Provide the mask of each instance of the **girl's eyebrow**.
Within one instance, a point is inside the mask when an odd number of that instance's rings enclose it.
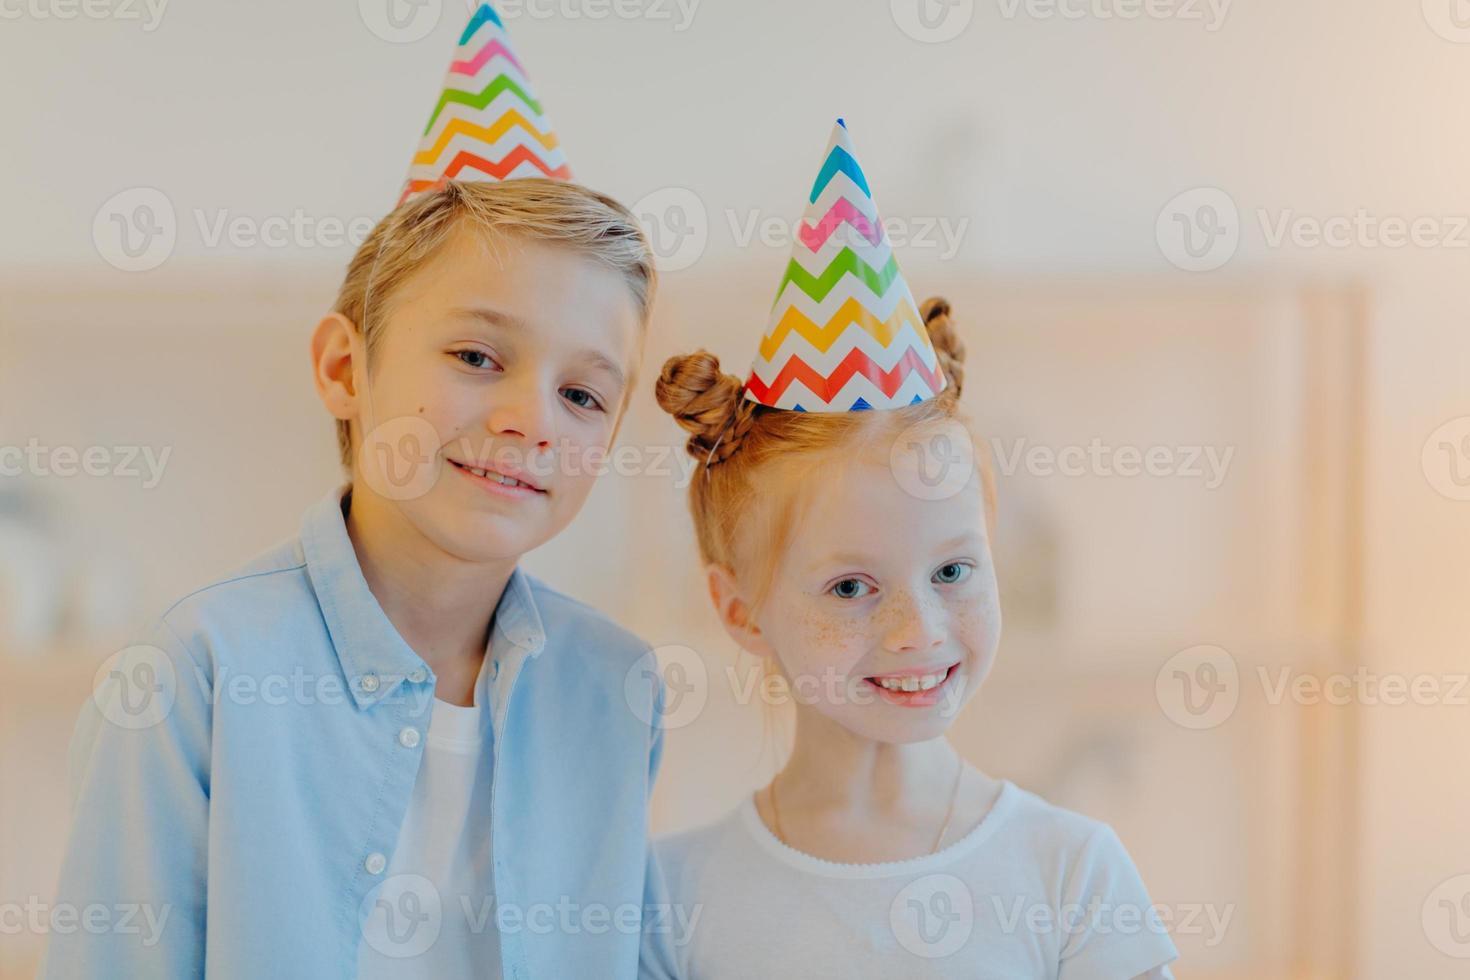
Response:
[[[592,367],[605,371],[612,377],[619,390],[626,388],[626,374],[622,367],[606,354],[601,351],[593,349],[585,349],[579,356]]]

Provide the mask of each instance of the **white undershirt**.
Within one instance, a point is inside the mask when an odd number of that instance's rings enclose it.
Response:
[[[1126,850],[1109,826],[1052,805],[1005,780],[993,808],[972,831],[934,855],[873,865],[834,863],[794,850],[770,833],[750,798],[714,825],[661,839],[655,844],[673,913],[665,917],[662,949],[644,975],[709,980],[855,980],[898,978],[969,980],[1127,980],[1142,975],[1163,979],[1177,953],[1160,919],[1148,919],[1149,897]],[[1095,902],[1095,914],[1080,911]]]
[[[490,692],[486,667],[493,657],[488,649],[475,683],[472,706],[460,706],[435,698],[411,801],[382,881],[360,912],[363,940],[359,945],[358,976],[361,980],[492,980],[501,976],[499,936],[495,926],[490,801],[493,756],[488,749]]]

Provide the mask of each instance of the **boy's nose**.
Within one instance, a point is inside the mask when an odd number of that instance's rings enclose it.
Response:
[[[491,434],[499,436],[514,434],[522,437],[536,449],[549,448],[555,440],[554,406],[546,396],[529,385],[520,385],[502,389],[503,398],[499,399],[487,415],[486,425]]]

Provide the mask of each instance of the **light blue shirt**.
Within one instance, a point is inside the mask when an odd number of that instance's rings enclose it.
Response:
[[[354,976],[365,917],[382,888],[423,753],[436,676],[396,631],[367,587],[346,529],[339,488],[306,513],[300,534],[238,572],[182,598],[163,615],[144,644],[119,653],[78,720],[70,757],[74,818],[56,897],[42,978],[346,978]],[[514,980],[635,977],[645,901],[648,801],[661,749],[661,695],[648,646],[595,611],[515,571],[495,612],[490,670],[494,908],[505,976]],[[403,908],[408,927],[427,910]]]

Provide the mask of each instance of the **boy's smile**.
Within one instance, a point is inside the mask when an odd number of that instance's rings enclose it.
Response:
[[[401,521],[446,553],[468,561],[514,560],[559,533],[579,511],[597,475],[574,461],[607,449],[613,439],[638,351],[641,323],[624,278],[606,265],[571,250],[512,236],[482,234],[463,227],[391,297],[379,345],[367,356],[368,372],[355,363],[357,426],[371,438],[376,427],[406,420],[429,441],[414,464],[434,466],[419,492],[390,496]],[[393,440],[385,451],[359,455],[358,466],[399,465]],[[374,489],[370,473],[360,489]]]

